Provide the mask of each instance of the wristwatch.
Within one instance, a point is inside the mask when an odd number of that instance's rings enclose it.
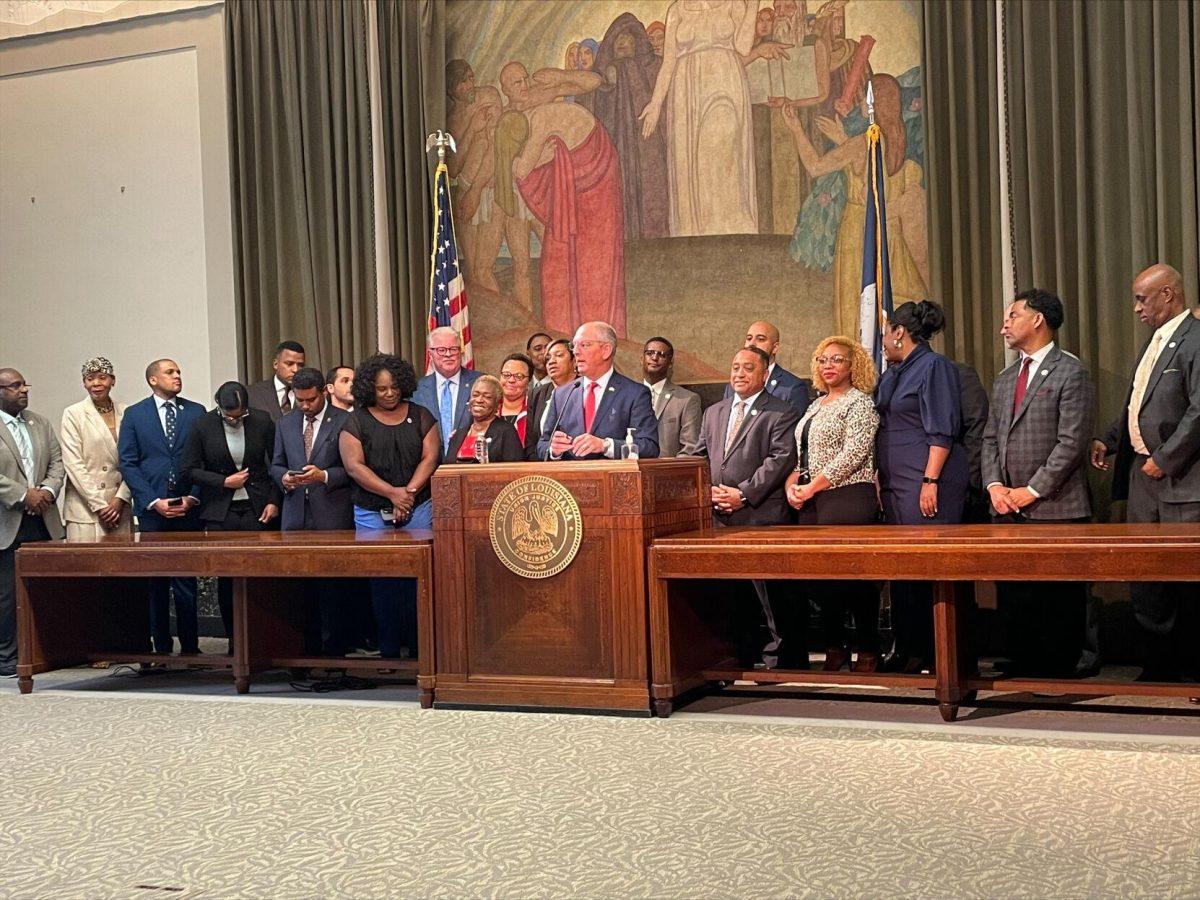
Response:
[[[930,484],[937,485],[939,482],[939,478],[933,478],[926,476],[922,478],[922,484]]]

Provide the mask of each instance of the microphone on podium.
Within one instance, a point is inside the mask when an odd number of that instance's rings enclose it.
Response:
[[[567,402],[570,398],[574,390],[580,386],[581,381],[577,378],[572,384],[567,394],[561,409],[558,410],[557,416],[553,426],[550,430],[551,441],[553,440],[553,436],[557,431],[562,418],[565,412]],[[548,446],[545,461],[550,461],[551,450]]]

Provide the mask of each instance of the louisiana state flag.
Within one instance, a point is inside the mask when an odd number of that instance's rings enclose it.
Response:
[[[872,356],[877,372],[882,372],[885,365],[882,349],[882,339],[885,323],[892,314],[893,306],[886,225],[885,191],[886,173],[880,127],[872,122],[867,131],[866,212],[864,230],[862,273],[860,301],[860,341],[867,353]]]

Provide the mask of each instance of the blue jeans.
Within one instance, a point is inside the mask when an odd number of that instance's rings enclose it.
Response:
[[[410,656],[416,657],[417,651],[416,581],[409,578],[369,578],[372,604],[377,624],[380,655],[384,658],[401,657],[401,648],[407,648]],[[397,528],[393,524],[384,521],[380,512],[354,506],[354,517],[356,530],[372,531]],[[412,517],[401,527],[407,529],[430,529],[432,525],[432,511],[431,500],[414,507]]]

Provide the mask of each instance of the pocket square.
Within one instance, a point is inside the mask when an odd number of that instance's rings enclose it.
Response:
[[[1164,370],[1163,374],[1179,373],[1182,370],[1178,368],[1170,368]]]

